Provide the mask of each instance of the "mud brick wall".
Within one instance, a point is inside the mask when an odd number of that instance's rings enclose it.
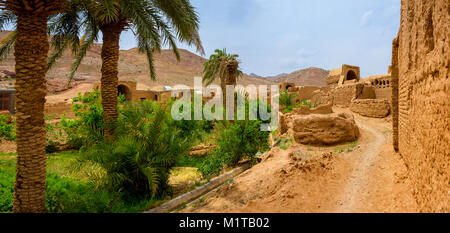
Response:
[[[364,84],[358,83],[354,84],[351,84],[339,86],[335,88],[332,92],[334,106],[335,105],[342,107],[349,107],[353,98],[356,98],[361,94],[364,87]]]
[[[449,69],[450,53],[449,49],[450,41],[449,35],[450,13],[450,0],[402,0],[401,13],[401,24],[398,37],[394,42],[392,66],[393,78],[393,103],[397,104],[394,108],[394,147],[398,141],[398,148],[408,168],[408,172],[413,182],[414,194],[421,211],[426,212],[450,212],[450,186],[449,182],[450,172],[450,90]]]
[[[352,111],[359,114],[363,116],[375,118],[384,118],[388,116],[389,115],[391,106],[389,101],[384,99],[357,99],[353,100],[350,106],[351,111]]]

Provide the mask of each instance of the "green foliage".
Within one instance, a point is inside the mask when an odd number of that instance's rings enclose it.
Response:
[[[314,108],[318,106],[314,104],[313,105],[311,101],[307,100],[303,100],[298,104],[295,105],[293,101],[295,100],[296,96],[295,94],[290,94],[287,92],[284,93],[280,94],[280,103],[282,106],[286,106],[285,107],[282,112],[285,113],[289,113],[293,111],[293,109],[299,108],[302,106],[306,106],[310,108]],[[282,100],[284,104],[281,104],[281,102]],[[290,99],[292,99],[293,98],[292,102]],[[285,104],[289,104],[290,105],[285,105]]]
[[[4,115],[0,115],[0,139],[5,139],[9,141],[13,141],[16,139],[15,120],[12,119],[8,116]]]
[[[282,91],[279,96],[279,103],[280,105],[285,107],[286,108],[293,106],[294,104],[295,99],[297,98],[297,94],[292,94],[287,91]]]
[[[230,66],[234,66],[236,63],[236,80],[243,76],[243,71],[239,70],[237,64],[239,63],[237,59],[239,56],[236,54],[228,54],[225,48],[222,50],[216,49],[214,54],[211,55],[208,61],[204,64],[203,71],[203,81],[208,85],[212,84],[217,78],[223,79],[227,78],[229,74],[229,70],[228,70]]]
[[[83,95],[79,94],[76,98],[73,99],[74,104],[72,107],[73,112],[75,113],[76,119],[67,119],[64,115],[61,120],[60,126],[67,136],[67,142],[70,143],[73,149],[79,149],[83,147],[87,148],[88,146],[96,144],[103,140],[103,111],[101,103],[101,94],[99,90],[94,90],[96,91]]]
[[[354,142],[352,142],[343,146],[335,147],[334,150],[335,153],[339,153],[350,152],[354,151],[358,144],[358,142],[356,141]]]
[[[1,170],[0,173],[0,213],[3,212],[11,212],[12,210],[13,197],[14,189],[13,190],[14,184],[14,179],[15,177],[14,170],[8,171]],[[0,163],[1,166],[3,166],[3,163]]]
[[[66,173],[71,169],[67,165],[71,164],[73,160],[71,158],[75,156],[74,154],[55,154],[48,157],[46,197],[46,204],[47,212],[52,213],[134,213],[149,209],[159,200],[153,199],[140,200],[129,196],[123,192],[119,192],[100,187],[78,176],[85,173],[89,173],[92,167],[81,167],[82,171],[78,170],[73,174],[61,174]],[[12,212],[13,195],[16,161],[13,154],[7,154],[6,156],[12,156],[11,160],[8,158],[0,159],[0,212]]]
[[[253,164],[256,162],[256,153],[268,150],[269,148],[268,138],[270,133],[269,132],[261,131],[261,121],[254,121],[247,120],[243,121],[237,121],[233,124],[227,121],[222,122],[221,130],[218,136],[217,143],[218,147],[208,154],[208,156],[201,166],[200,169],[204,177],[209,178],[220,173],[223,167],[227,166],[234,167],[242,160],[247,159]]]
[[[220,174],[223,168],[227,166],[229,161],[231,160],[231,155],[221,151],[221,150],[216,148],[208,154],[208,155],[202,163],[199,168],[199,169],[202,173],[203,177],[209,179],[216,175]]]
[[[137,198],[160,197],[172,193],[168,184],[168,178],[171,170],[174,166],[178,157],[187,154],[190,148],[189,141],[185,138],[181,137],[181,131],[171,123],[172,120],[168,113],[167,108],[161,107],[159,104],[148,101],[138,103],[128,103],[120,113],[116,130],[116,138],[112,141],[104,141],[93,147],[80,155],[80,161],[83,162],[89,161],[99,165],[106,171],[105,181],[105,185],[112,188],[117,191],[122,190]]]
[[[314,104],[314,106],[311,101],[307,100],[302,100],[300,104],[302,106],[306,106],[310,108],[314,108],[318,106]]]
[[[281,138],[279,143],[279,147],[284,150],[285,150],[289,149],[292,144],[294,141],[294,139],[292,138]]]

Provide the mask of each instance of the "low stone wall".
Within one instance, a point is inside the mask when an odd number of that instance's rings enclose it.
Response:
[[[334,105],[341,107],[345,107],[346,108],[350,106],[351,102],[353,99],[358,97],[362,91],[364,87],[364,84],[358,83],[354,84],[351,84],[339,86],[332,90],[333,101]]]
[[[390,104],[388,100],[382,99],[353,99],[350,106],[351,111],[352,111],[359,114],[363,116],[375,118],[383,118],[387,117],[390,113]]]

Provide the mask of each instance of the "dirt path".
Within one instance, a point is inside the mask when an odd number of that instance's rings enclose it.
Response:
[[[381,146],[385,143],[385,137],[380,133],[366,125],[360,121],[356,121],[360,129],[362,129],[368,132],[372,135],[374,139],[367,147],[362,153],[355,165],[342,194],[340,203],[343,203],[335,212],[345,213],[349,213],[354,212],[358,209],[355,209],[356,204],[361,201],[361,195],[370,190],[367,183],[367,178],[370,174],[370,167],[373,166],[375,157],[379,155]]]
[[[324,212],[330,213],[339,212],[417,212],[417,205],[412,195],[406,168],[399,154],[395,153],[391,146],[392,138],[391,124],[389,119],[372,119],[355,115],[355,119],[360,127],[361,136],[356,147],[345,145],[333,147],[314,147],[296,144],[285,150],[274,148],[262,162],[238,177],[187,206],[180,212],[211,212],[215,213],[228,212],[247,213],[282,212],[307,213]],[[297,151],[312,156],[311,160],[304,162],[293,161],[289,154]],[[336,112],[347,112],[347,109],[335,109]]]

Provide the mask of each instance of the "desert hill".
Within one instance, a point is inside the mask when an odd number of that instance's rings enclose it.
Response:
[[[119,60],[119,80],[134,80],[152,89],[162,89],[163,86],[173,86],[179,84],[190,86],[194,85],[194,77],[201,76],[203,65],[207,60],[202,57],[180,48],[181,59],[178,63],[174,54],[169,50],[163,50],[159,53],[154,53],[154,62],[157,74],[157,80],[151,80],[149,76],[149,70],[146,58],[144,54],[139,53],[137,49],[135,48],[128,50],[121,50]],[[245,75],[243,79],[239,80],[238,84],[246,85],[251,84],[276,84],[280,82],[293,82],[299,85],[325,85],[328,72],[318,68],[308,68],[310,69],[296,71],[290,74],[284,74],[280,75],[275,78],[266,78],[255,75]],[[94,83],[99,81],[101,76],[101,44],[94,44],[90,49],[81,64],[72,83],[71,88],[82,83]],[[47,74],[49,93],[56,93],[67,90],[67,76],[70,71],[74,58],[68,50],[58,61],[54,68]],[[3,88],[13,88],[13,78],[8,78],[8,74],[14,71],[14,67],[15,63],[13,53],[0,64],[0,73],[6,74],[0,80],[0,86]],[[0,31],[0,38],[4,38],[10,31]]]
[[[295,71],[289,74],[282,74],[269,79],[277,83],[287,82],[294,83],[298,86],[326,86],[326,80],[329,73],[329,71],[320,68],[310,67],[312,68],[303,69]]]

